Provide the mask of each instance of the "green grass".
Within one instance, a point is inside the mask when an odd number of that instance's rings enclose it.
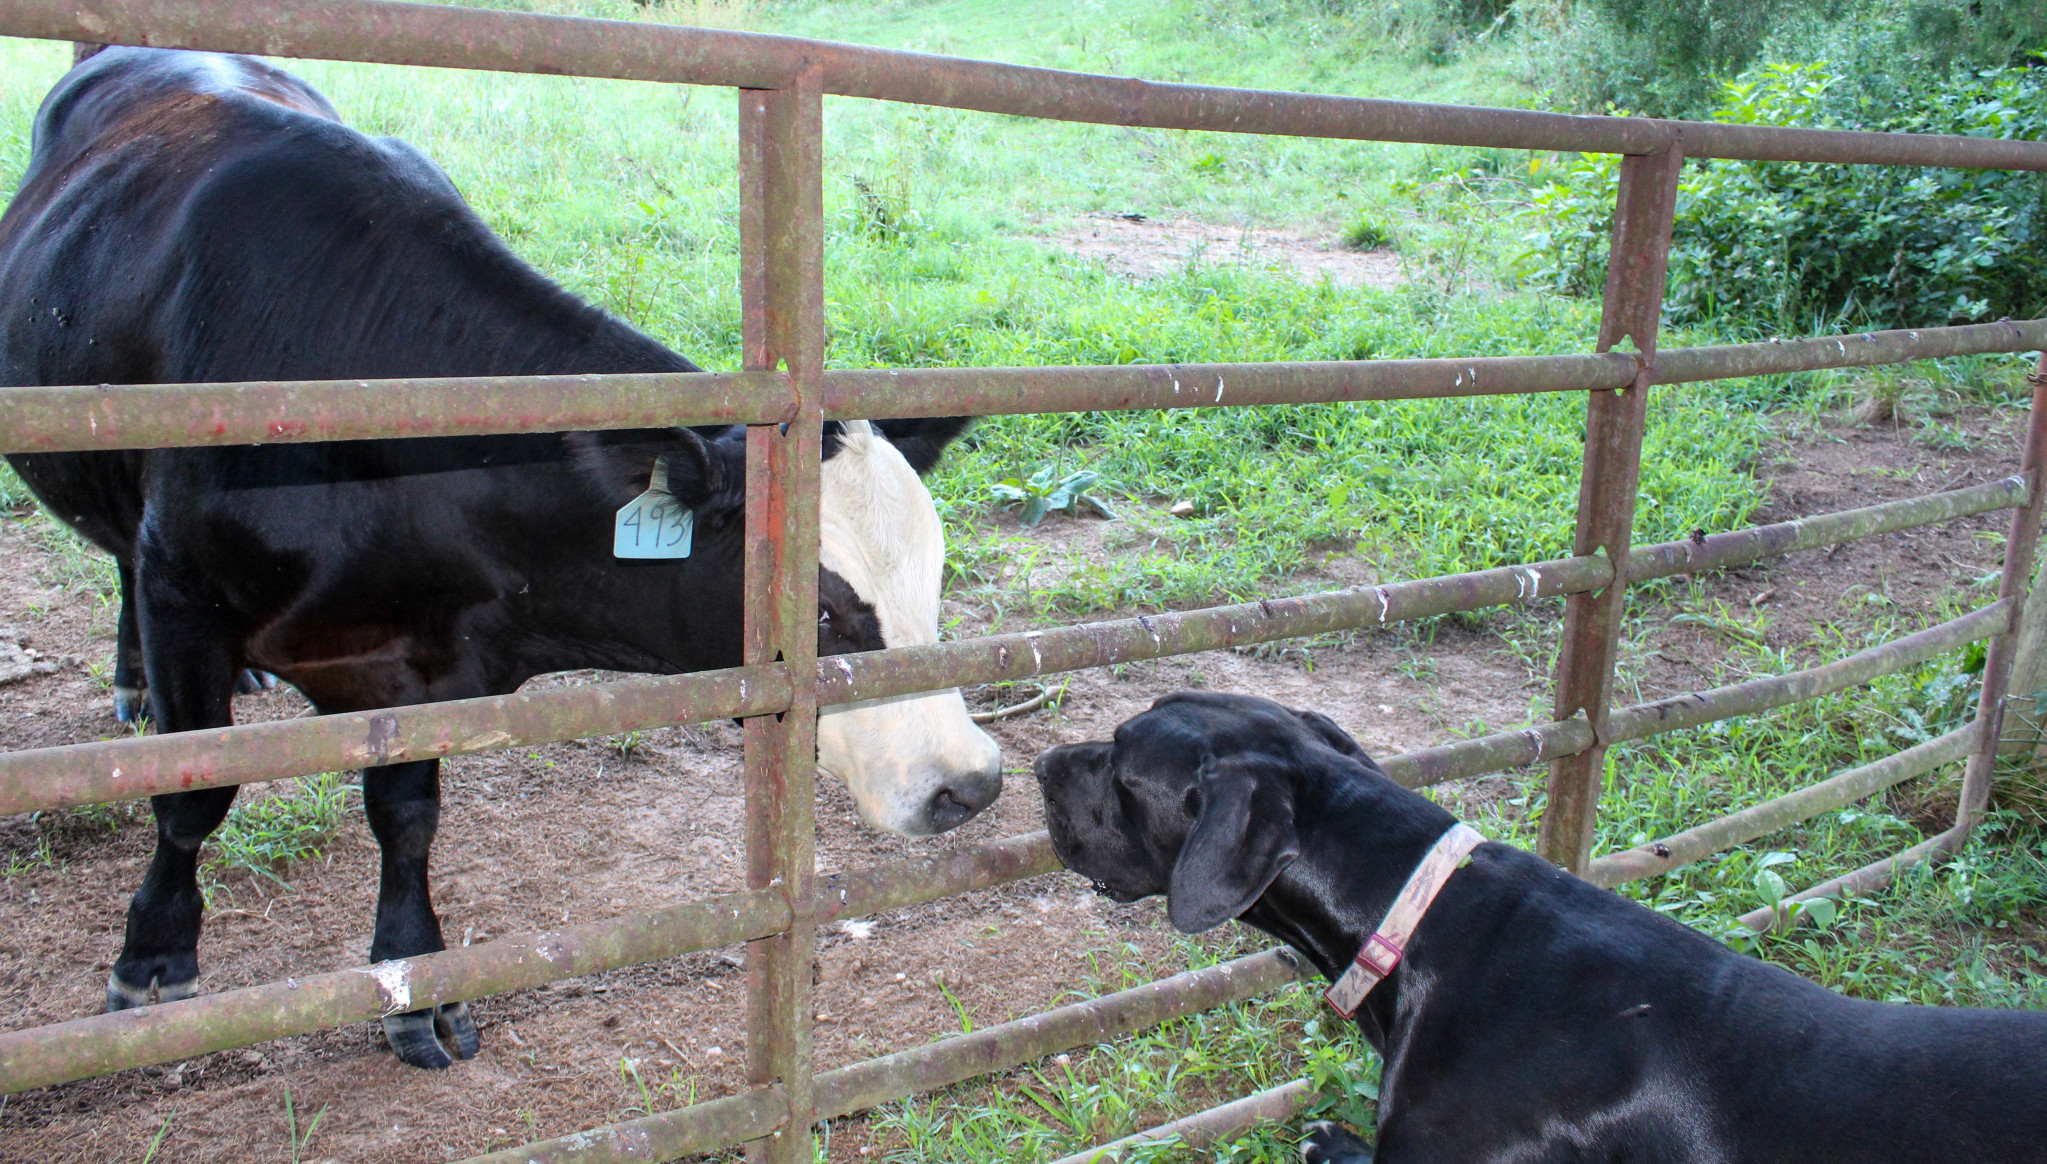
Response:
[[[1516,286],[1531,157],[1497,152],[1081,126],[831,98],[825,185],[830,361],[834,367],[1292,360],[1577,352],[1592,348],[1597,304]],[[1387,577],[1432,574],[1554,556],[1568,547],[1582,441],[1583,401],[1562,396],[1374,405],[1001,418],[979,424],[932,478],[951,541],[948,581],[954,598],[1028,623],[1309,588],[1332,555]],[[733,95],[723,90],[294,61],[355,126],[413,141],[440,162],[486,220],[540,268],[711,368],[735,368],[739,354]],[[642,11],[624,0],[507,0],[498,7],[709,23],[1152,78],[1472,103],[1539,105],[1546,78],[1513,52],[1469,53],[1442,67],[1384,39],[1384,7],[1175,0],[1158,3],[678,3]],[[1294,989],[877,1112],[888,1158],[907,1164],[1049,1157],[1307,1073],[1323,1084],[1323,1109],[1367,1123],[1376,1065],[1357,1039],[1321,1014],[1316,990]],[[2047,855],[2037,824],[2008,812],[1958,857],[1844,908],[1830,928],[1742,943],[1763,956],[1859,997],[1995,1006],[2047,1006],[2040,969]],[[1763,800],[1933,733],[1969,712],[1953,657],[1817,703],[1615,750],[1603,806],[1601,852]],[[1935,448],[1962,439],[1941,417],[1957,403],[2017,403],[2013,361],[1983,358],[1870,377],[1808,376],[1658,390],[1652,398],[1637,537],[1657,541],[1744,522],[1761,498],[1756,469],[1772,426],[1836,413],[1854,397]],[[1391,240],[1410,278],[1396,291],[1346,289],[1203,261],[1149,282],[1131,282],[1059,249],[1056,235],[1100,211],[1307,229],[1360,246]],[[1949,774],[1625,890],[1638,900],[1716,935],[1760,903],[1760,872],[1802,887],[1911,843]],[[1732,648],[1726,680],[1779,672],[1858,650],[1904,616],[1866,603],[1842,606],[1832,638],[1796,655],[1755,647],[1751,614],[1711,609],[1677,584],[1638,593],[1623,662],[1651,649],[1661,622],[1681,615],[1720,629]],[[281,880],[331,836],[346,789],[324,776],[298,792],[235,808],[208,859],[209,875]],[[1069,560],[1049,538],[1010,535],[995,483],[1087,470],[1118,514],[1100,559]],[[27,159],[29,116],[69,58],[65,46],[0,40],[0,189],[10,191]],[[1219,959],[1264,943],[1232,935],[1180,944],[1156,967],[1104,950],[1095,991]],[[1555,604],[1485,619],[1507,657],[1544,676],[1555,658]],[[1468,811],[1490,835],[1530,843],[1543,807],[1538,776],[1520,772],[1507,792]],[[48,585],[110,591],[104,561],[39,517]],[[1270,1128],[1221,1153],[1231,1160],[1294,1160],[1289,1132]],[[1427,673],[1433,624],[1407,630],[1409,668]],[[1665,337],[1666,345],[1733,338],[1709,327]],[[22,504],[18,479],[0,469],[0,507]],[[662,1081],[662,1101],[685,1102],[690,1080]],[[1165,1160],[1214,1159],[1166,1145]],[[1162,512],[1182,500],[1196,509],[1185,521]]]
[[[245,799],[232,808],[219,828],[209,837],[201,864],[201,883],[209,905],[238,872],[288,892],[292,887],[285,877],[293,863],[319,859],[342,823],[352,794],[359,794],[359,786],[345,783],[341,775],[331,773],[291,780],[282,787],[258,799]]]

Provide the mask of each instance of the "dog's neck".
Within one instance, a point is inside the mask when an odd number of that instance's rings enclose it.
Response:
[[[1376,774],[1336,785],[1297,790],[1296,818],[1319,822],[1302,836],[1300,855],[1241,919],[1301,950],[1332,982],[1341,975],[1387,914],[1398,893],[1432,846],[1457,822],[1450,813],[1427,799]],[[1357,1017],[1375,1041],[1397,995],[1399,972],[1373,990]]]

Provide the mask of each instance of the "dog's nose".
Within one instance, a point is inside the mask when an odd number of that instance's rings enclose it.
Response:
[[[933,833],[949,831],[967,822],[998,799],[1002,786],[1001,772],[997,770],[963,774],[935,793],[927,807],[927,818]]]

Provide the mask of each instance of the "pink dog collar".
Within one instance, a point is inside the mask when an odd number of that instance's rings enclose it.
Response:
[[[1471,827],[1460,822],[1442,836],[1424,857],[1401,890],[1385,918],[1367,939],[1346,971],[1325,993],[1326,1002],[1343,1018],[1352,1019],[1368,993],[1397,967],[1416,928],[1449,876],[1485,838]]]

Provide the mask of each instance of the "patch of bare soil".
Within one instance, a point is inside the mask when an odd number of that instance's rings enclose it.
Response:
[[[159,1161],[287,1160],[286,1088],[300,1120],[326,1109],[304,1159],[381,1162],[460,1157],[634,1115],[643,1097],[620,1063],[631,1059],[663,1108],[732,1092],[743,1082],[743,949],[698,954],[480,1001],[481,1056],[437,1074],[398,1065],[372,1023],[13,1096],[0,1109],[0,1161],[138,1161],[165,1127]],[[451,944],[620,916],[741,886],[740,732],[723,723],[649,733],[628,756],[598,740],[457,759],[444,765],[444,808],[432,891]],[[1523,722],[1546,707],[1548,677],[1494,636],[1444,623],[1431,640],[1399,629],[1324,648],[1211,653],[1074,675],[1060,707],[992,724],[1013,776],[991,811],[947,838],[881,837],[857,824],[848,795],[829,781],[819,791],[819,866],[842,870],[1043,828],[1028,763],[1045,746],[1105,735],[1161,695],[1190,685],[1258,694],[1327,712],[1377,754]],[[1043,1010],[1090,986],[1089,951],[1163,969],[1169,931],[1154,902],[1115,907],[1064,873],[886,914],[821,936],[816,1047],[824,1069],[960,1030],[948,990],[980,1025]],[[1929,611],[1943,592],[1990,595],[1972,581],[1993,569],[2004,514],[1830,550],[1813,551],[1704,580],[1696,591],[1674,590],[1629,665],[1621,690],[1647,698],[1709,683],[1726,637],[1669,615],[1710,603],[1768,613],[1767,642],[1786,646],[1875,617],[1874,592],[1907,611]],[[154,834],[143,813],[0,818],[0,969],[1,1026],[16,1029],[94,1014]],[[208,919],[201,952],[205,989],[222,990],[361,964],[369,943],[378,856],[357,812],[321,858],[286,870],[290,891],[251,877],[230,877]],[[46,557],[19,521],[0,522],[0,624],[20,627],[30,649],[63,665],[0,685],[0,749],[98,740],[118,732],[97,669],[112,655],[112,611],[87,597],[46,587]],[[1936,453],[1888,430],[1842,428],[1779,444],[1764,469],[1773,486],[1764,521],[1834,510],[2007,475],[2017,462],[2011,413],[1961,416],[1971,449]],[[1099,548],[1100,525],[1057,516],[1028,534],[1054,555]],[[297,696],[283,690],[237,700],[243,722],[303,713]],[[832,1159],[857,1162],[871,1132],[857,1119],[834,1125]],[[1520,777],[1489,777],[1447,790],[1452,801],[1507,796]],[[1556,605],[1529,616],[1553,638]],[[597,682],[579,673],[540,683]],[[1339,561],[1330,582],[1355,571]]]
[[[1230,265],[1289,274],[1311,281],[1327,277],[1342,286],[1390,288],[1404,281],[1400,264],[1391,249],[1351,250],[1335,239],[1292,230],[1226,226],[1185,219],[1158,220],[1135,215],[1091,215],[1047,239],[1048,243],[1085,259],[1100,260],[1117,273],[1141,280],[1184,270],[1194,264]]]

